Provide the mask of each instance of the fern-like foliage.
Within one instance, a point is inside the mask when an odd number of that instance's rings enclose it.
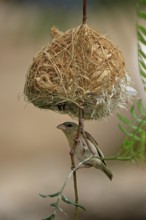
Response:
[[[146,92],[146,0],[138,0],[137,9],[137,18],[138,16],[137,23],[137,28],[138,46],[138,58],[139,70],[143,85],[144,85],[144,89]]]
[[[129,158],[134,160],[138,159],[146,161],[146,108],[142,105],[142,101],[140,99],[137,103],[137,107],[136,109],[134,105],[132,105],[130,111],[132,118],[132,120],[130,120],[124,116],[119,114],[118,113],[118,117],[122,123],[122,124],[119,125],[120,129],[126,136],[125,140],[123,142],[121,150],[118,154],[124,158]]]
[[[143,107],[141,99],[137,103],[137,107],[135,111],[135,105],[132,105],[130,111],[132,118],[132,120],[130,120],[124,116],[119,114],[118,115],[119,120],[124,123],[119,125],[120,129],[125,135],[125,140],[124,140],[120,151],[119,154],[122,159],[127,158],[135,160],[136,159],[140,159],[146,161],[146,106],[144,106]],[[145,92],[146,90],[146,0],[137,0],[137,27],[136,25],[137,30],[138,52],[138,58],[139,72],[144,88]]]

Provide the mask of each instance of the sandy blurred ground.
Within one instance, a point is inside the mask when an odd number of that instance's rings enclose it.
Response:
[[[72,120],[67,116],[60,115],[50,111],[42,111],[29,104],[24,101],[23,92],[26,71],[31,62],[34,55],[49,39],[49,27],[54,24],[64,30],[73,26],[79,25],[81,18],[79,11],[72,11],[65,14],[60,10],[48,7],[48,10],[34,6],[28,7],[20,7],[0,3],[0,220],[39,220],[47,216],[50,211],[49,204],[52,200],[43,199],[39,197],[39,193],[47,194],[57,192],[60,188],[69,172],[70,168],[69,148],[66,140],[62,133],[56,129],[57,125],[65,121]],[[131,219],[140,219],[142,220],[146,218],[146,191],[145,187],[146,181],[145,168],[145,164],[137,165],[126,162],[109,162],[109,165],[113,171],[114,175],[112,183],[99,171],[92,169],[82,170],[78,171],[78,181],[79,187],[80,203],[86,207],[88,211],[86,213],[80,212],[81,219],[99,219],[97,220],[116,219],[120,220]],[[145,99],[138,71],[136,53],[135,21],[136,21],[134,8],[128,6],[119,8],[100,8],[88,11],[88,23],[96,29],[107,35],[119,46],[123,53],[126,61],[127,69],[131,74],[136,87],[139,92],[139,96]],[[98,141],[102,148],[105,155],[109,156],[116,153],[122,141],[123,137],[118,128],[115,114],[105,121],[96,122],[96,121],[86,123],[86,128]],[[59,215],[58,219],[73,219],[72,208],[66,205],[62,205],[69,214],[69,218]],[[73,199],[73,193],[72,180],[67,184],[66,193],[69,197]],[[124,115],[129,113],[123,110]]]

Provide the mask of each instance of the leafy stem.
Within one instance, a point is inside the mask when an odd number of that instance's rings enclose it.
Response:
[[[57,198],[56,202],[52,203],[50,203],[50,206],[54,207],[54,211],[48,217],[42,220],[55,220],[55,219],[57,212],[58,211],[62,212],[65,215],[67,215],[65,211],[60,207],[60,202],[62,201],[68,204],[72,205],[76,207],[76,206],[81,209],[85,211],[86,209],[81,205],[71,200],[63,193],[66,186],[69,181],[69,180],[72,176],[74,172],[78,170],[81,166],[93,157],[95,156],[90,156],[90,157],[86,159],[81,162],[73,169],[71,171],[66,178],[64,183],[60,190],[60,191],[57,192],[53,194],[45,195],[40,194],[41,197],[45,198],[50,197],[52,198],[57,197]],[[130,157],[116,155],[114,156],[108,157],[104,157],[103,160],[110,160],[127,161],[133,161],[134,158],[132,156]]]
[[[80,208],[85,211],[86,209],[84,207],[69,199],[68,198],[64,193],[63,193],[66,186],[69,180],[75,171],[86,162],[92,158],[92,156],[88,158],[81,162],[73,169],[71,171],[68,176],[67,176],[63,185],[60,190],[56,193],[47,195],[40,194],[41,197],[45,198],[50,197],[55,198],[53,197],[57,197],[57,199],[55,203],[52,203],[49,205],[54,207],[54,210],[52,214],[48,217],[42,220],[54,220],[56,216],[58,209],[61,212],[63,212],[63,214],[67,215],[65,211],[61,208],[59,204],[60,204],[61,201],[66,202],[64,203],[70,204],[76,207],[76,205],[79,209]]]

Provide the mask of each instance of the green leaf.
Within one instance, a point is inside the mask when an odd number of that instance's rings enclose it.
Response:
[[[146,0],[138,0],[138,2],[146,5]]]
[[[137,103],[138,111],[141,112],[139,113],[143,115],[144,113],[143,105],[142,104],[142,100],[140,98]]]
[[[145,78],[146,78],[146,72],[143,71],[141,67],[140,70],[140,75]]]
[[[146,13],[143,11],[139,11],[138,14],[139,18],[145,19],[146,21]]]
[[[146,55],[140,47],[138,50],[138,52],[139,56],[144,57],[142,58],[146,59]]]
[[[143,130],[141,133],[141,139],[144,144],[146,141],[146,131]]]
[[[41,220],[54,220],[55,219],[55,215],[53,214],[50,215],[50,216],[44,219]]]
[[[61,193],[59,192],[56,193],[48,195],[50,197],[56,197]]]
[[[138,37],[139,41],[145,45],[146,45],[146,40],[141,33],[141,32],[138,31]]]
[[[132,129],[137,133],[141,133],[139,134],[143,133],[144,130],[140,127],[138,126],[133,125]]]
[[[138,31],[142,32],[145,36],[146,34],[146,30],[142,25],[138,25]]]
[[[68,199],[65,195],[63,195],[61,196],[62,200],[63,201],[68,204],[70,204],[78,207],[85,211],[87,210],[82,206],[78,204],[73,201]]]
[[[146,124],[146,118],[141,119],[139,120],[139,124],[142,126],[145,126]]]
[[[131,133],[130,132],[128,136],[134,140],[135,141],[141,142],[142,139],[136,135]]]
[[[121,125],[119,123],[119,127],[122,132],[126,135],[129,136],[129,132]]]
[[[130,109],[130,112],[133,118],[137,121],[138,120],[138,116],[135,112],[135,108],[133,104]]]
[[[46,195],[40,194],[38,195],[44,198],[50,197],[48,196],[50,195]]]
[[[123,122],[128,125],[131,125],[132,122],[127,118],[124,116],[120,114],[117,114],[118,118]]]
[[[64,202],[70,204],[72,204],[72,202],[64,195],[61,196],[61,197]]]
[[[145,70],[146,70],[146,64],[143,62],[145,61],[139,60],[139,63],[141,67]],[[146,73],[145,72],[145,74],[146,74]]]
[[[122,145],[125,150],[130,150],[133,146],[134,141],[133,143],[133,141],[128,139],[129,140],[124,140],[123,143],[123,145]]]
[[[139,137],[135,134],[131,133],[124,128],[124,127],[119,124],[119,127],[122,132],[127,136],[130,138],[135,141],[141,141],[141,138]],[[132,126],[136,128],[134,129],[139,129],[135,126],[134,125]]]
[[[57,207],[57,203],[50,203],[50,206]]]
[[[39,194],[40,196],[44,198],[51,197],[55,197],[59,195],[61,193],[59,192],[56,193],[47,195]]]

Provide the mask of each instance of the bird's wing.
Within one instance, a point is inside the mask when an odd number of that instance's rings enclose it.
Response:
[[[85,132],[87,139],[89,139],[91,143],[93,143],[96,149],[97,153],[101,159],[105,158],[104,157],[103,153],[102,152],[98,146],[98,144],[94,138],[87,132]],[[102,159],[103,163],[106,165],[105,161],[103,160]]]

